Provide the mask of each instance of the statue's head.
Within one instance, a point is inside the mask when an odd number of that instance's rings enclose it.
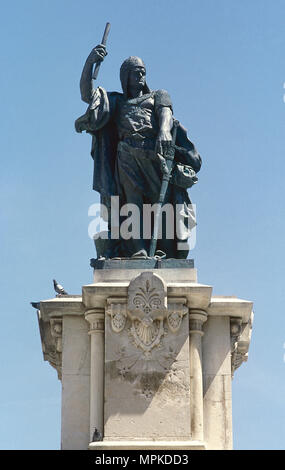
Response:
[[[122,63],[120,70],[120,78],[123,91],[125,97],[128,97],[128,87],[130,83],[130,80],[139,80],[142,86],[143,93],[147,93],[150,91],[147,85],[145,80],[145,76],[146,70],[144,62],[140,58],[135,56],[131,56]]]

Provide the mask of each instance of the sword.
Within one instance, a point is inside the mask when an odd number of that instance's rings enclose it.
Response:
[[[110,27],[111,26],[109,22],[107,22],[105,28],[103,36],[101,43],[101,44],[106,46],[107,38],[109,33]],[[101,63],[99,62],[97,62],[95,68],[92,78],[95,80],[97,78],[99,71]]]
[[[154,227],[150,247],[149,256],[153,258],[156,250],[158,231],[161,212],[162,207],[165,197],[171,175],[175,153],[175,145],[177,132],[177,128],[179,123],[176,119],[173,122],[172,140],[172,144],[170,148],[166,154],[161,159],[163,175],[162,179],[162,183],[160,192],[158,204],[156,214],[155,212]]]

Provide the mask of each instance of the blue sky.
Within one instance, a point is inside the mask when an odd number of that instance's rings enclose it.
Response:
[[[191,192],[192,201],[197,205],[197,244],[191,255],[198,270],[198,282],[213,285],[215,294],[234,295],[254,302],[255,318],[248,363],[237,370],[233,383],[233,415],[234,445],[236,449],[284,449],[285,406],[284,357],[285,332],[284,321],[284,153],[285,104],[283,100],[285,76],[284,60],[285,40],[284,27],[285,5],[284,0],[177,0],[176,5],[170,0],[137,2],[108,0],[104,2],[65,0],[15,0],[1,5],[0,31],[1,49],[0,101],[1,105],[1,158],[3,165],[0,175],[1,231],[1,330],[0,449],[58,449],[60,445],[60,411],[61,387],[55,371],[43,361],[36,314],[28,302],[54,297],[52,278],[58,279],[70,293],[80,294],[82,285],[92,282],[92,272],[88,262],[95,254],[92,242],[88,236],[88,207],[99,199],[92,189],[92,165],[89,135],[74,133],[74,120],[85,111],[85,104],[80,100],[79,81],[84,62],[92,47],[100,42],[106,21],[112,24],[107,46],[109,54],[101,68],[98,83],[108,90],[120,90],[119,68],[123,60],[130,55],[140,55],[146,62],[148,83],[151,89],[165,88],[172,97],[175,116],[183,123],[202,156],[203,163],[198,183]]]

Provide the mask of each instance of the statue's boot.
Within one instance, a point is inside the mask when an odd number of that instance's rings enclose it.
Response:
[[[155,253],[154,257],[160,259],[166,258],[166,253],[161,250],[157,250]]]
[[[148,259],[149,257],[145,249],[142,249],[140,250],[131,256],[132,259]]]

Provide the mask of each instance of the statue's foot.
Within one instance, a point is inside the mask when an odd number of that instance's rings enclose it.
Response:
[[[145,249],[141,249],[143,250],[140,250],[136,253],[131,256],[132,259],[149,259],[149,257]]]
[[[133,255],[130,257],[133,259],[152,259],[152,257],[148,256],[147,252],[144,248]],[[166,253],[161,250],[157,250],[153,258],[157,259],[161,259],[166,258]]]
[[[157,250],[155,253],[154,257],[158,259],[161,259],[166,258],[166,253],[165,253],[161,250]]]

